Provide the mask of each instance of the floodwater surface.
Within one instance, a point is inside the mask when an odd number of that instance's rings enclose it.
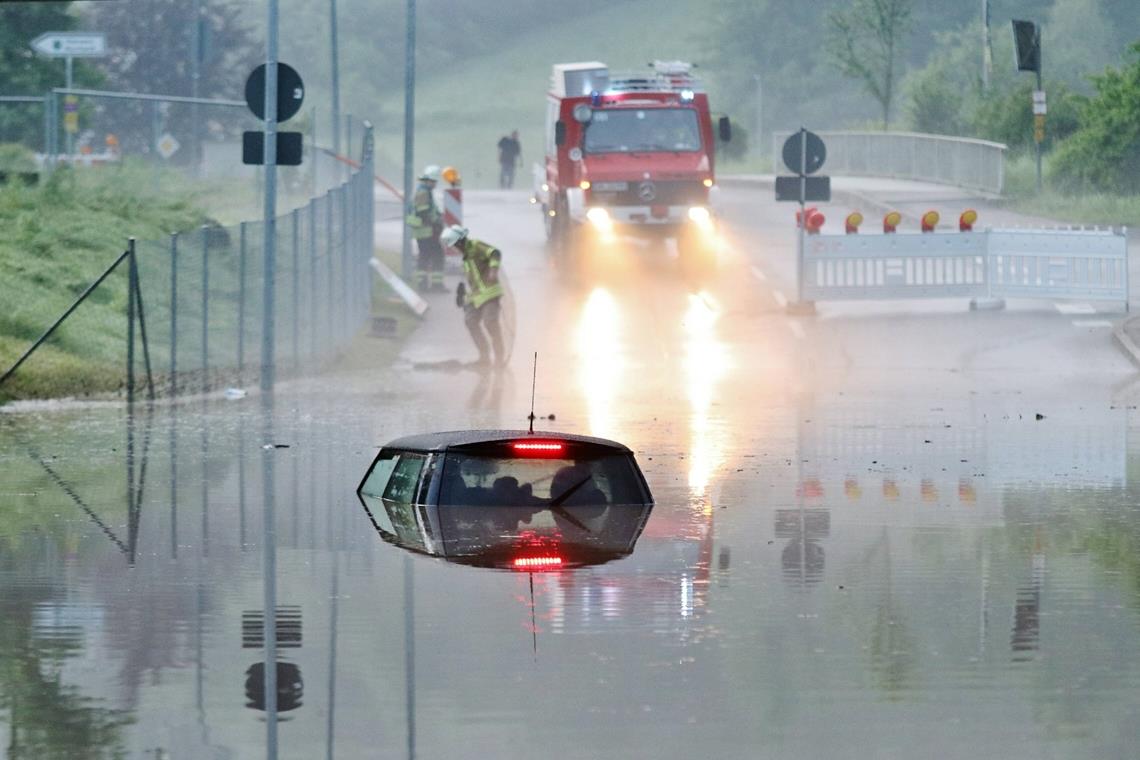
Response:
[[[522,318],[514,365],[501,373],[416,372],[410,360],[380,371],[334,374],[285,386],[269,410],[256,397],[171,404],[27,409],[0,415],[0,743],[9,758],[407,758],[547,757],[562,758],[1134,758],[1140,751],[1140,525],[1136,400],[1119,376],[987,370],[980,352],[950,353],[980,336],[997,346],[1007,326],[1040,332],[1043,316],[960,314],[949,320],[818,320],[795,333],[781,317],[715,292],[690,293],[673,282],[553,292],[520,263],[511,271]],[[536,573],[470,567],[408,552],[381,539],[354,491],[380,446],[401,435],[468,427],[524,426],[531,399],[531,351],[541,350],[535,408],[541,428],[611,437],[633,448],[656,502],[631,554],[594,566]],[[416,340],[445,360],[469,352],[457,313],[447,312],[454,341],[436,345],[430,322]],[[877,352],[902,355],[893,371],[875,371],[855,360]],[[264,689],[267,660],[277,681],[276,701]],[[277,639],[266,642],[266,614],[276,619]]]

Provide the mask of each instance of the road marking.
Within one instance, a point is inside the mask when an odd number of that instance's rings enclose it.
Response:
[[[773,297],[777,302],[780,308],[784,308],[788,305],[788,300],[782,291],[777,290],[773,290]]]
[[[797,321],[788,321],[787,324],[792,333],[797,339],[802,340],[805,338],[805,332],[803,326]]]
[[[758,281],[762,282],[766,282],[768,278],[761,269],[757,266],[752,266],[751,271],[753,275]]]
[[[1113,326],[1112,322],[1105,320],[1072,320],[1072,325],[1077,327],[1098,328],[1112,328]]]
[[[1085,303],[1054,303],[1055,307],[1059,313],[1067,315],[1086,314],[1096,314],[1096,309],[1092,306]]]

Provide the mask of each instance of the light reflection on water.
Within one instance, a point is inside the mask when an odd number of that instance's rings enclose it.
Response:
[[[579,359],[578,378],[582,396],[587,405],[589,433],[606,439],[617,436],[615,400],[624,388],[626,360],[622,344],[624,328],[623,316],[619,305],[610,290],[599,287],[592,290],[583,306],[575,334],[575,342]]]
[[[264,451],[257,415],[227,407],[178,411],[190,428],[172,440],[165,411],[135,428],[133,488],[128,478],[124,421],[118,413],[96,414],[81,439],[68,438],[66,420],[3,438],[0,460],[9,474],[1,498],[5,636],[0,645],[5,671],[3,695],[37,707],[0,716],[33,749],[103,743],[142,758],[160,746],[172,756],[264,755],[267,727],[247,675],[264,654],[255,637],[263,605],[263,465],[274,457],[278,620],[297,627],[279,653],[288,690],[279,693],[281,757],[359,756],[518,755],[518,726],[555,756],[708,756],[818,757],[847,755],[851,746],[899,750],[923,745],[940,757],[1125,757],[1140,744],[1133,716],[1140,705],[1140,571],[1134,551],[1140,526],[1126,452],[1131,430],[1122,411],[1049,416],[1049,426],[1008,417],[998,403],[888,410],[845,398],[811,399],[775,422],[736,405],[732,440],[717,437],[727,421],[715,399],[742,393],[733,379],[707,370],[716,366],[717,319],[685,324],[692,341],[681,380],[687,405],[677,416],[688,443],[661,431],[642,446],[659,508],[631,558],[582,571],[534,575],[501,574],[413,559],[377,540],[352,493],[375,442],[368,425],[348,418],[295,418],[285,404],[275,436],[291,448]],[[209,427],[210,451],[204,460],[198,432]],[[174,489],[169,465],[173,440],[179,465]],[[145,489],[137,498],[144,451],[148,451]],[[686,460],[660,455],[679,446]]]

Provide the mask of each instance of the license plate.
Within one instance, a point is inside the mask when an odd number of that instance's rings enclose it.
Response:
[[[622,192],[628,190],[628,182],[598,182],[592,184],[592,189],[599,192]]]

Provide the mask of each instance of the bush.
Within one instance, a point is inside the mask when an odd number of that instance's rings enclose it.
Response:
[[[1092,78],[1097,93],[1080,111],[1080,128],[1058,148],[1052,163],[1052,180],[1065,189],[1075,191],[1094,191],[1133,194],[1140,193],[1140,42],[1130,48],[1137,60],[1119,70],[1110,68],[1103,74]]]
[[[36,172],[37,168],[34,153],[23,145],[12,143],[0,144],[0,172]]]
[[[1032,96],[1035,86],[1028,81],[1010,91],[982,98],[973,120],[974,131],[980,138],[1003,143],[1013,150],[1032,150],[1034,146],[1034,116],[1032,110]],[[1043,148],[1047,150],[1076,132],[1080,124],[1080,113],[1088,99],[1075,93],[1062,83],[1051,84],[1048,90],[1048,109],[1045,140]]]

